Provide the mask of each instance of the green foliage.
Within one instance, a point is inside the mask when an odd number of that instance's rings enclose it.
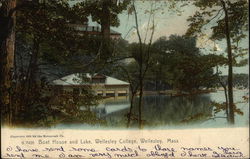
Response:
[[[113,40],[112,42],[111,40],[111,44],[113,47],[113,52],[115,57],[129,57],[129,45],[128,41],[127,41],[123,39],[119,39],[118,41]]]
[[[63,120],[69,119],[73,121],[92,123],[96,123],[101,122],[95,115],[93,112],[80,110],[79,106],[85,106],[89,107],[97,104],[99,97],[94,96],[90,90],[85,90],[84,94],[79,95],[70,93],[65,96],[62,95],[54,96],[53,91],[54,88],[50,88],[46,83],[45,80],[40,79],[41,75],[37,68],[41,65],[48,66],[56,68],[61,66],[67,70],[78,70],[83,68],[86,71],[91,68],[82,64],[93,59],[98,53],[98,48],[100,45],[100,38],[98,37],[94,38],[78,32],[70,25],[73,23],[81,23],[85,22],[89,13],[83,12],[82,8],[74,7],[70,7],[67,1],[61,0],[58,1],[49,1],[45,3],[35,3],[34,6],[26,8],[21,8],[17,13],[17,46],[16,53],[18,61],[16,66],[15,83],[13,85],[12,97],[15,102],[13,105],[13,110],[15,115],[16,125],[20,124],[41,126],[54,124]],[[55,99],[59,100],[55,106]],[[31,76],[31,71],[36,76]],[[58,78],[57,72],[53,72],[57,76]],[[33,66],[37,67],[35,70]],[[33,62],[35,65],[31,65]]]
[[[68,92],[64,91],[54,95],[51,99],[49,105],[49,106],[55,110],[59,111],[64,120],[64,121],[69,122],[67,121],[76,122],[82,122],[94,124],[101,123],[102,121],[97,118],[95,113],[94,113],[90,111],[90,107],[98,105],[98,101],[102,98],[98,96],[97,96],[92,93],[91,89],[87,88],[82,88],[82,93],[80,94],[76,92]],[[85,107],[88,109],[84,110],[81,110],[81,107]]]
[[[13,100],[12,107],[16,109],[14,111],[13,109],[14,115],[14,124],[17,125],[25,125],[34,124],[34,126],[41,126],[46,123],[48,118],[53,115],[53,111],[47,104],[49,103],[50,97],[50,88],[46,85],[43,83],[37,85],[37,88],[32,90],[32,92],[26,90],[28,89],[24,87],[25,83],[24,84],[25,80],[14,87],[12,87],[12,102]]]
[[[222,4],[220,0],[212,0],[208,1],[204,0],[197,0],[199,1],[194,1],[193,4],[201,9],[201,10],[196,12],[193,16],[189,17],[188,21],[190,22],[189,28],[187,32],[187,35],[194,35],[202,32],[202,29],[207,27],[206,25],[210,23],[213,23],[211,28],[213,32],[211,38],[215,40],[221,40],[225,38],[225,23],[224,18],[225,17],[221,18],[223,14],[222,8]],[[246,37],[245,32],[248,28],[248,2],[244,0],[233,1],[227,0],[229,1],[226,1],[228,13],[229,15],[229,21],[231,37],[235,40],[240,38],[241,39]]]
[[[80,16],[76,16],[76,11],[69,7],[68,3],[61,0],[59,1],[50,1],[46,3],[40,3],[34,4],[32,8],[22,8],[22,9],[18,11],[17,18],[17,31],[23,33],[31,34],[34,37],[38,38],[38,36],[41,41],[50,41],[61,39],[62,41],[64,37],[67,36],[71,35],[73,30],[69,27],[68,28],[69,20],[69,19],[76,18],[82,21],[86,18],[86,16],[84,17]],[[73,13],[75,13],[74,16],[70,17]]]
[[[117,72],[117,76],[121,79],[129,82],[132,87],[131,86],[132,90],[130,91],[137,91],[136,88],[137,86],[138,88],[138,76],[139,78],[138,64],[135,62],[130,62],[130,63],[124,66],[120,66],[121,70],[120,68],[121,71]]]
[[[152,44],[152,48],[150,54],[150,59],[151,60],[147,61],[147,53],[143,52],[142,59],[138,53],[141,46],[137,43],[133,43],[129,45],[129,53],[135,61],[126,66],[128,72],[134,79],[138,78],[139,74],[138,68],[139,68],[138,62],[139,64],[141,60],[144,66],[148,61],[150,66],[146,74],[146,83],[151,83],[154,81],[157,83],[164,83],[165,85],[169,85],[177,89],[187,91],[189,92],[193,90],[198,89],[201,87],[213,87],[216,81],[217,75],[213,73],[213,68],[216,66],[221,66],[227,64],[227,59],[220,55],[216,55],[212,54],[208,55],[201,55],[199,48],[196,47],[196,38],[191,38],[184,36],[171,35],[168,40],[166,37],[162,37],[157,40]],[[142,44],[142,48],[146,48],[149,46],[146,44]]]
[[[227,109],[226,104],[225,102],[221,103],[215,102],[211,102],[211,105],[215,107],[214,112],[214,114],[216,114],[222,111],[225,111]],[[243,115],[244,114],[240,109],[236,107],[236,104],[234,104],[234,110],[233,108],[234,113],[238,114],[239,115]]]
[[[199,0],[192,3],[200,9],[200,10],[196,12],[194,16],[191,16],[188,20],[190,23],[189,28],[187,31],[187,35],[191,36],[199,34],[207,34],[201,32],[207,29],[211,29],[212,33],[210,37],[210,35],[208,35],[212,41],[219,40],[219,41],[226,40],[227,49],[228,67],[228,94],[229,116],[228,121],[233,124],[234,120],[235,105],[233,101],[233,66],[239,66],[245,63],[244,61],[238,65],[236,60],[237,54],[244,54],[242,48],[238,47],[241,40],[246,39],[247,35],[248,25],[248,1],[244,0],[232,1],[234,0],[223,0],[215,1],[217,0],[212,0],[208,2],[204,0]]]
[[[61,0],[59,1],[50,1],[44,4],[39,3],[34,5],[33,8],[24,8],[18,12],[17,17],[17,36],[24,38],[28,37],[29,45],[33,45],[33,39],[39,42],[40,48],[39,53],[39,57],[41,56],[43,60],[59,64],[67,64],[67,58],[77,53],[82,49],[87,46],[88,43],[84,41],[91,41],[85,36],[80,36],[79,33],[70,26],[72,21],[81,21],[82,23],[86,20],[87,16],[86,14],[77,15],[80,11],[75,8],[71,8],[67,2]]]
[[[202,120],[207,119],[208,119],[213,115],[210,114],[202,113],[199,113],[192,115],[186,118],[181,121],[183,123],[188,123]]]
[[[99,124],[104,122],[97,118],[95,113],[94,113],[89,110],[80,110],[80,106],[90,107],[92,106],[96,106],[100,97],[93,95],[91,91],[87,89],[81,94],[76,94],[72,92],[65,92],[61,94],[54,94],[55,88],[49,85],[45,84],[41,84],[31,92],[27,92],[21,87],[15,88],[12,97],[15,102],[13,105],[14,107],[19,108],[18,112],[15,112],[15,125],[19,125],[26,126],[32,125],[33,127],[50,126],[59,122],[65,122],[69,121],[74,122],[80,122],[92,124]]]
[[[196,12],[193,16],[191,16],[187,19],[189,23],[190,21],[189,27],[186,33],[187,36],[197,36],[207,34],[205,30],[209,28],[213,31],[209,38],[214,41],[218,40],[220,41],[226,38],[225,29],[225,14],[223,10],[222,2],[225,0],[213,0],[209,1],[201,0],[192,2],[194,5],[200,8],[200,10]],[[242,66],[246,64],[245,60],[237,64],[237,57],[241,56],[242,57],[248,53],[247,49],[240,47],[239,44],[242,40],[247,38],[248,24],[248,2],[244,0],[233,1],[229,0],[225,1],[226,7],[228,13],[228,17],[230,33],[230,37],[233,43],[232,47],[233,55],[233,65],[238,66]]]
[[[171,54],[174,53],[178,53],[182,55],[193,56],[199,55],[199,50],[196,46],[196,38],[191,38],[180,36],[175,35],[171,35],[168,40],[164,37],[158,39],[153,45],[154,46],[161,51],[163,51],[160,53],[167,53]]]
[[[245,38],[246,37],[245,33],[248,29],[248,2],[244,0],[239,0],[234,2],[228,1],[227,2],[227,7],[229,18],[230,35],[233,40],[233,42],[237,42],[241,39]],[[221,19],[217,21],[217,26],[212,27],[213,31],[212,39],[216,39],[220,40],[225,38],[224,30],[225,26],[225,23],[224,19]]]
[[[226,63],[226,59],[222,56],[214,55],[202,55],[199,50],[196,46],[196,39],[183,36],[172,35],[167,39],[163,37],[157,40],[153,45],[153,47],[155,52],[156,53],[152,54],[154,60],[154,64],[152,72],[159,71],[158,73],[160,78],[163,79],[174,87],[180,90],[191,91],[194,89],[197,89],[202,86],[205,87],[212,87],[215,76],[213,73],[213,67],[219,65],[223,65]]]
[[[138,43],[133,43],[131,44],[130,44],[129,48],[129,52],[130,54],[135,60],[138,64],[141,62],[145,65],[146,65],[148,61],[147,62],[148,58],[148,52],[144,51],[142,52],[142,56],[139,54],[140,50],[140,44]],[[146,44],[142,44],[142,48],[146,48],[149,46]]]
[[[76,4],[74,7],[79,9],[83,12],[89,15],[91,15],[93,21],[97,22],[97,23],[101,24],[101,19],[105,16],[103,13],[103,5],[107,5],[110,12],[111,21],[110,19],[111,25],[112,26],[116,27],[119,26],[120,22],[117,15],[127,8],[127,6],[130,2],[130,0],[128,0],[117,3],[113,1],[109,0],[87,0]],[[105,4],[106,3],[108,4]]]
[[[248,88],[248,83],[249,79],[248,75],[249,76],[248,74],[234,74],[233,87],[235,88],[239,88],[243,89],[244,88]],[[223,80],[221,81],[227,81],[228,77],[227,75],[223,75],[225,76],[221,76],[219,77]]]

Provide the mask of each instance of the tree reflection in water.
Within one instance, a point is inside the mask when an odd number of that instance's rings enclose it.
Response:
[[[172,97],[160,95],[155,95],[153,96],[145,96],[143,99],[144,106],[143,107],[143,115],[144,125],[148,127],[160,126],[171,125],[177,125],[181,124],[194,123],[205,120],[212,115],[213,109],[210,103],[210,99],[209,95],[202,95],[186,97]],[[107,123],[107,126],[114,127],[125,127],[127,120],[126,114],[128,113],[129,107],[129,100],[115,100],[107,102],[96,107],[95,112],[99,111],[99,116],[105,119]],[[138,122],[137,113],[138,99],[135,99],[136,106],[134,107],[133,112],[132,127],[137,127]],[[111,109],[113,107],[115,111],[109,113],[107,110]]]

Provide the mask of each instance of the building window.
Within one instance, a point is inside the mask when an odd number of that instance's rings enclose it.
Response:
[[[118,91],[118,96],[127,96],[127,91],[125,90],[123,91]]]
[[[110,91],[106,91],[106,96],[113,97],[115,96],[115,91],[113,90],[108,90]]]
[[[103,91],[99,90],[101,91],[97,91],[97,95],[100,96],[104,95],[103,94]]]

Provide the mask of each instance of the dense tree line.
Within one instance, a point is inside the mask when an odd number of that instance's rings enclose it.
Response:
[[[161,37],[152,44],[152,49],[150,53],[150,66],[146,75],[146,85],[149,90],[159,90],[164,88],[162,87],[167,87],[164,89],[175,89],[175,90],[191,92],[203,88],[212,88],[217,84],[215,79],[219,76],[214,71],[214,67],[220,65],[225,65],[226,60],[223,56],[211,54],[207,55],[201,52],[199,48],[196,45],[196,38],[175,35],[171,35],[169,38]],[[135,62],[140,60],[137,53],[139,49],[139,43],[133,43],[128,46],[129,48],[129,52],[135,60],[128,65],[129,71],[136,70]],[[134,72],[134,78],[138,77],[138,72]]]
[[[248,82],[248,74],[244,74],[243,73],[239,74],[234,74],[233,77],[234,78],[233,83],[233,87],[236,88],[245,89],[249,87]],[[226,75],[225,75],[221,76],[221,77],[223,81],[227,81],[228,76]]]

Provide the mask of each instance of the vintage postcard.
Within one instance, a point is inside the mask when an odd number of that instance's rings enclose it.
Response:
[[[210,158],[249,158],[249,65],[248,0],[87,0],[0,0],[0,27],[1,55],[0,60],[1,142],[1,158],[66,158]]]

